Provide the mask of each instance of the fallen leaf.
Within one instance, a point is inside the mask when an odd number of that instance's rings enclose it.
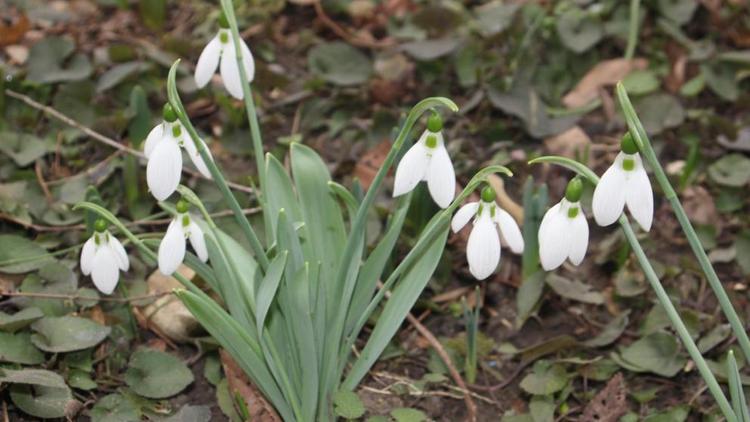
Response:
[[[0,19],[0,46],[4,46],[18,43],[23,37],[30,27],[29,21],[26,15],[19,12],[14,6],[8,11],[3,13],[4,15],[4,19]]]
[[[647,69],[648,64],[648,60],[640,58],[629,60],[620,58],[601,62],[594,66],[579,82],[574,89],[563,97],[562,103],[569,108],[576,108],[584,106],[593,100],[597,98],[599,89],[604,87],[613,85],[625,78],[631,71]]]
[[[391,148],[391,144],[389,140],[384,140],[376,146],[365,153],[355,165],[354,173],[364,189],[368,189]]]
[[[270,404],[264,397],[257,387],[250,382],[244,373],[228,353],[223,348],[220,352],[221,362],[229,385],[230,395],[239,394],[245,402],[248,410],[249,416],[248,420],[263,422],[281,422],[281,419]]]
[[[683,204],[686,213],[690,221],[696,224],[705,225],[714,225],[720,222],[719,216],[712,195],[704,188],[700,186],[690,186],[682,193]]]
[[[627,392],[622,373],[617,373],[597,395],[586,405],[581,420],[586,421],[609,422],[615,422],[628,411],[627,401],[626,400]]]
[[[544,144],[547,151],[552,155],[558,155],[574,159],[588,149],[591,144],[591,138],[578,126],[574,126],[569,129],[557,135],[545,139]]]

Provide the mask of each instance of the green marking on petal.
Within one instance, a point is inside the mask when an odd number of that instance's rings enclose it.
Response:
[[[181,136],[181,126],[179,125],[174,125],[172,128],[172,133],[175,138],[177,138]]]
[[[438,140],[437,141],[437,136],[433,135],[435,134],[432,134],[428,135],[425,141],[426,146],[431,149],[432,149],[436,148]]]
[[[572,219],[578,216],[579,210],[579,208],[577,207],[572,207],[568,209],[568,218]]]
[[[185,227],[189,226],[190,224],[190,219],[188,215],[186,214],[187,215],[183,215],[182,220],[182,226]]]
[[[622,168],[626,171],[630,171],[634,170],[635,166],[635,160],[630,158],[627,158],[622,161]]]
[[[227,44],[229,39],[228,34],[224,31],[222,31],[219,36],[221,44]]]

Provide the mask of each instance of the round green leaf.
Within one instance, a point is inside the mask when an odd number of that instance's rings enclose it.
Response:
[[[708,171],[709,175],[713,181],[723,186],[736,187],[744,187],[750,180],[750,159],[741,154],[733,153],[724,156],[709,166]]]
[[[398,408],[391,411],[390,414],[395,420],[397,422],[422,422],[427,420],[427,415],[420,410],[415,409],[411,408]]]
[[[125,374],[125,381],[134,392],[145,397],[158,399],[170,397],[178,393],[192,383],[194,378],[192,373],[186,364],[171,354],[152,349],[140,349],[131,356],[128,369]]]
[[[44,360],[44,355],[32,345],[30,338],[30,333],[26,332],[22,332],[17,334],[5,333],[0,332],[0,362],[8,362],[29,365],[41,364]]]
[[[362,417],[365,412],[365,408],[361,400],[357,394],[351,391],[341,390],[336,393],[333,398],[334,406],[334,411],[337,416],[347,419],[356,419]]]
[[[321,44],[312,48],[309,53],[308,58],[309,67],[311,71],[327,81],[339,85],[354,85],[362,83],[368,80],[372,71],[372,64],[369,58],[362,52],[348,44],[340,41],[336,41],[328,43]]]
[[[554,393],[563,389],[568,384],[568,378],[565,369],[560,365],[550,364],[544,361],[539,361],[534,366],[534,370],[523,379],[520,384],[521,388],[528,393],[536,395],[546,395]]]
[[[86,79],[92,72],[92,67],[88,58],[82,54],[74,54],[75,45],[70,39],[58,37],[49,37],[41,40],[32,47],[29,55],[27,80],[39,83],[48,83]]]
[[[56,353],[68,352],[85,349],[95,346],[106,338],[111,333],[111,327],[103,326],[89,319],[70,316],[62,317],[46,317],[34,323],[31,328],[37,333],[32,335],[31,339],[35,346],[44,351]]]
[[[597,20],[578,7],[573,7],[561,15],[557,21],[557,32],[563,45],[576,53],[580,53],[585,51],[592,47],[601,40],[604,35],[604,28],[601,22]]]
[[[0,272],[14,274],[24,273],[38,269],[43,266],[54,260],[46,250],[27,238],[15,235],[0,235],[0,268]]]
[[[92,422],[137,422],[141,420],[141,412],[138,406],[131,400],[120,394],[110,394],[100,399],[91,410],[89,414],[91,418]]]
[[[10,388],[10,393],[11,399],[16,406],[26,413],[39,418],[60,418],[74,415],[80,408],[80,403],[74,399],[69,388],[66,387],[62,388],[16,384]]]

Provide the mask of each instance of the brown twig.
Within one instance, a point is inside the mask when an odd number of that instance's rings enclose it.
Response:
[[[142,152],[120,143],[115,140],[97,132],[51,107],[44,105],[25,95],[6,88],[5,93],[10,97],[20,100],[31,107],[41,111],[46,114],[55,118],[70,126],[80,130],[93,139],[99,142],[137,157],[145,159],[145,155]],[[254,193],[251,187],[232,182],[227,181],[228,186],[236,190],[248,193]],[[183,171],[193,176],[208,180],[211,180],[199,172],[183,166]]]
[[[407,319],[412,326],[427,340],[447,367],[451,376],[458,387],[463,394],[464,401],[466,405],[468,414],[466,419],[470,422],[477,422],[477,407],[471,396],[471,392],[467,387],[463,379],[453,363],[449,355],[440,342],[429,329],[422,324],[410,311],[407,315]],[[379,280],[378,287],[382,289],[384,285]],[[386,292],[385,295],[388,299],[390,296],[390,292]]]
[[[378,49],[383,49],[392,47],[396,44],[391,40],[383,40],[367,39],[355,34],[353,34],[341,26],[328,16],[324,9],[320,0],[314,0],[313,3],[318,18],[333,32],[340,37],[346,40],[350,44],[359,47]]]
[[[54,226],[40,225],[23,221],[11,215],[0,213],[0,220],[5,220],[19,225],[25,228],[40,232],[64,232],[74,230],[83,230],[87,227],[83,224],[61,226]],[[170,218],[163,218],[165,219],[145,220],[141,220],[125,223],[125,227],[157,226],[169,224],[173,220]],[[212,218],[219,218],[233,215],[232,210],[224,210],[210,214]],[[242,210],[245,215],[253,214],[259,212],[261,208],[255,207]]]
[[[56,299],[73,301],[76,300],[95,300],[107,302],[126,303],[156,298],[172,294],[172,291],[163,293],[135,296],[126,298],[114,297],[104,297],[94,298],[89,296],[61,294],[30,292],[0,292],[0,296],[17,297],[23,297],[47,299]]]
[[[35,163],[35,174],[38,182],[42,190],[46,200],[48,204],[54,203],[54,199],[49,189],[48,185],[43,176],[42,163],[41,159],[37,159]]]

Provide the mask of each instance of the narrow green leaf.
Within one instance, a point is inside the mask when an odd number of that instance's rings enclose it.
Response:
[[[284,251],[275,258],[271,263],[261,283],[258,287],[257,297],[257,308],[256,321],[258,333],[262,333],[268,311],[273,301],[283,275],[287,260],[288,252]]]
[[[733,409],[738,421],[741,422],[750,422],[750,416],[748,413],[748,408],[736,359],[732,350],[729,350],[727,358],[727,373],[729,384],[729,390]]]

